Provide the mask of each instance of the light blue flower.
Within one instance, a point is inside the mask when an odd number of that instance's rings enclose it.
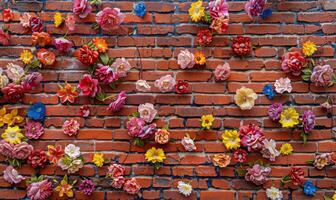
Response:
[[[311,181],[307,181],[304,183],[303,190],[304,194],[308,196],[314,196],[317,190],[317,189]]]
[[[147,11],[146,8],[145,4],[142,2],[141,2],[134,4],[134,6],[133,7],[135,15],[139,17],[144,17]]]

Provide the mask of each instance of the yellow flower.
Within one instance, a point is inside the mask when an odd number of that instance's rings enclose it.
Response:
[[[201,124],[202,128],[206,129],[210,129],[212,126],[212,122],[213,124],[214,119],[213,115],[203,115],[201,118],[201,122],[202,120]]]
[[[147,161],[155,164],[156,163],[162,163],[166,158],[165,154],[163,150],[164,149],[158,148],[158,149],[154,147],[150,148],[152,149],[148,149],[145,155],[145,157]]]
[[[193,22],[198,22],[204,17],[205,13],[205,7],[202,6],[203,2],[200,0],[199,1],[192,3],[191,6],[188,11],[189,11],[189,14]]]
[[[59,27],[63,22],[63,18],[61,13],[57,12],[56,12],[54,16],[54,23],[55,27]]]
[[[238,149],[240,146],[240,141],[239,134],[237,130],[225,130],[223,134],[222,135],[222,141],[227,149],[230,150],[234,149]]]
[[[253,90],[253,89],[248,88],[244,87],[241,87],[241,88],[237,90],[235,95],[234,97],[235,103],[239,106],[241,110],[250,110],[254,105],[254,103],[258,96],[257,95]]]
[[[336,200],[336,191],[332,197],[333,200]]]
[[[102,167],[104,163],[104,155],[101,153],[95,153],[93,157],[93,158],[92,162],[98,167]]]
[[[305,56],[310,56],[314,54],[317,50],[316,44],[315,43],[308,40],[309,41],[306,41],[303,45],[303,47],[302,52],[303,52]]]
[[[6,108],[4,107],[3,106],[0,110],[0,127],[3,127],[6,122],[5,121],[5,117],[4,119],[6,112]]]
[[[55,189],[55,191],[59,192],[59,197],[63,197],[64,195],[64,194],[68,197],[73,197],[73,186],[70,184],[68,182],[67,176],[65,175],[61,182]]]
[[[280,117],[280,121],[279,121],[282,125],[283,128],[291,128],[299,124],[299,115],[294,108],[289,108],[282,111]]]
[[[206,59],[203,53],[201,52],[196,52],[194,58],[195,63],[199,65],[204,65],[206,63]]]
[[[284,144],[283,143],[280,149],[280,153],[283,155],[289,155],[293,152],[293,148],[291,144],[287,143]]]
[[[20,128],[17,126],[13,126],[15,127],[7,127],[7,128],[3,134],[1,135],[3,139],[7,142],[11,144],[17,144],[21,143],[21,139],[25,138],[24,137],[24,136],[21,132]]]
[[[24,118],[22,116],[18,115],[18,109],[14,109],[9,113],[4,115],[3,119],[4,123],[5,123],[9,126],[12,126],[14,124],[19,124],[23,122],[24,120]]]
[[[28,64],[31,63],[32,59],[33,59],[33,55],[30,50],[23,50],[23,51],[20,55],[20,59],[24,64]]]

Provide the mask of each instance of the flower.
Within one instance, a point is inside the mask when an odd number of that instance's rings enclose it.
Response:
[[[62,146],[56,146],[56,147],[52,145],[48,145],[48,149],[47,154],[49,162],[53,164],[56,164],[60,158],[64,155],[64,150],[63,152]]]
[[[271,84],[266,84],[263,89],[263,94],[270,100],[272,100],[273,99],[275,95],[273,87]]]
[[[92,9],[92,7],[89,0],[74,0],[73,3],[73,12],[74,14],[79,16],[79,18],[85,18],[91,13]]]
[[[24,89],[22,85],[17,85],[13,83],[9,83],[7,86],[3,87],[1,91],[3,95],[4,100],[12,103],[16,103],[22,99],[24,91]]]
[[[186,183],[182,181],[178,181],[178,185],[177,187],[180,193],[187,197],[188,195],[189,197],[192,192],[192,186],[188,183]]]
[[[257,95],[252,89],[244,87],[241,87],[241,88],[237,90],[235,95],[234,97],[235,103],[239,106],[241,110],[250,110],[254,105],[255,101],[258,97]]]
[[[39,121],[43,121],[45,119],[46,109],[45,105],[43,104],[44,103],[39,102],[35,103],[28,108],[27,117],[31,119]]]
[[[239,136],[238,131],[234,130],[225,130],[223,134],[222,135],[222,141],[227,149],[230,150],[234,149],[238,149],[240,146],[240,140]]]
[[[26,179],[21,175],[19,174],[17,170],[12,167],[14,166],[7,166],[5,170],[3,172],[3,176],[4,180],[10,183],[11,184],[17,184]]]
[[[237,149],[239,150],[234,151],[233,156],[234,161],[235,161],[239,163],[244,163],[247,159],[247,155],[248,155],[246,151],[242,149]]]
[[[334,72],[333,68],[329,65],[318,65],[314,67],[310,79],[316,86],[325,87],[333,85],[333,80]]]
[[[150,123],[153,121],[157,113],[157,110],[155,109],[153,104],[149,103],[144,103],[146,104],[142,104],[138,106],[138,111],[140,115],[140,119],[141,118],[145,120],[145,122]]]
[[[2,71],[0,71],[0,89],[4,88],[9,82],[9,80],[7,76],[2,74]]]
[[[188,11],[189,12],[189,16],[190,16],[193,22],[199,22],[205,15],[205,7],[202,6],[203,3],[202,0],[198,0],[198,1],[191,4],[191,6]]]
[[[25,76],[23,82],[22,81],[22,85],[24,89],[25,90],[31,90],[33,88],[38,86],[43,79],[42,74],[38,72],[33,72]]]
[[[83,64],[87,66],[93,65],[97,60],[99,55],[98,51],[93,50],[87,45],[83,45],[81,48],[75,51],[74,56]]]
[[[93,157],[92,162],[98,167],[102,167],[104,163],[104,154],[100,153],[95,153]]]
[[[151,90],[151,86],[148,84],[146,80],[138,80],[136,83],[136,90],[140,92],[149,92]]]
[[[105,7],[104,9],[96,14],[96,21],[101,28],[105,31],[110,31],[108,30],[114,29],[118,26],[124,21],[125,15],[122,13],[121,13],[119,8],[113,8]]]
[[[254,18],[255,17],[260,16],[263,11],[266,4],[266,0],[248,0],[250,1],[245,4],[245,10],[250,18]]]
[[[57,50],[59,52],[63,54],[65,54],[69,52],[73,45],[74,44],[70,41],[64,38],[57,38],[53,40],[53,44]]]
[[[12,63],[8,63],[6,67],[7,68],[6,71],[7,77],[11,80],[15,82],[19,82],[24,75],[25,75],[25,73],[24,69],[20,66]]]
[[[124,185],[123,188],[125,192],[129,194],[133,194],[133,195],[138,193],[140,191],[141,187],[138,183],[135,178],[131,178],[131,179],[126,180]]]
[[[283,155],[288,155],[292,154],[293,150],[293,148],[291,144],[287,143],[284,144],[283,143],[280,149],[280,153]]]
[[[43,23],[41,19],[38,17],[30,17],[29,20],[29,25],[32,31],[35,32],[42,32],[44,27],[43,28]]]
[[[83,167],[84,164],[82,158],[72,159],[68,156],[63,156],[59,161],[58,159],[57,165],[60,166],[62,170],[67,170],[67,173],[71,174],[74,173],[75,173],[80,170],[79,169]]]
[[[108,45],[105,39],[101,38],[94,38],[92,41],[94,45],[97,49],[98,52],[101,53],[105,53],[108,49]]]
[[[279,122],[280,122],[283,128],[291,128],[299,124],[299,115],[295,109],[291,107],[282,111],[281,113]]]
[[[118,176],[120,177],[113,178],[113,180],[111,184],[112,187],[115,188],[119,189],[122,188],[126,180],[123,176]]]
[[[195,64],[202,65],[204,65],[206,63],[206,59],[203,53],[201,52],[196,52],[194,56],[194,60]]]
[[[304,170],[302,168],[298,167],[292,167],[290,173],[290,177],[293,184],[296,185],[302,184],[304,180]]]
[[[158,129],[155,133],[155,142],[159,144],[167,144],[169,141],[170,132],[165,129]]]
[[[178,65],[180,65],[181,69],[189,69],[193,68],[193,67],[195,64],[195,58],[194,54],[190,52],[186,49],[187,50],[181,50],[179,54],[178,55]]]
[[[4,46],[8,46],[9,44],[10,35],[2,29],[0,29],[0,43]]]
[[[250,54],[251,52],[251,41],[250,37],[238,36],[232,40],[232,45],[231,47],[233,52],[238,56],[246,56]]]
[[[50,181],[46,180],[43,180],[39,182],[34,182],[29,185],[27,189],[27,196],[32,200],[45,200],[49,198],[52,195],[53,191],[52,183]]]
[[[21,141],[24,137],[24,135],[22,134],[20,129],[19,126],[16,126],[12,127],[8,126],[5,131],[1,136],[5,141],[11,144],[17,144],[21,143]]]
[[[201,118],[201,124],[202,128],[206,129],[210,129],[212,127],[214,119],[213,115],[203,115]]]
[[[63,18],[61,13],[60,12],[56,12],[54,15],[54,23],[55,27],[59,27],[63,22],[64,19]]]
[[[71,103],[74,103],[76,97],[78,97],[78,91],[77,93],[76,88],[71,86],[71,85],[67,83],[63,86],[65,87],[59,85],[59,89],[60,88],[57,93],[57,95],[61,100],[62,103],[64,103],[68,101]]]
[[[97,79],[93,79],[90,74],[84,74],[81,80],[79,81],[78,88],[82,90],[83,95],[86,96],[95,97],[97,93],[99,90],[98,81]]]
[[[258,164],[256,164],[251,168],[247,168],[247,172],[245,175],[245,179],[246,181],[250,181],[254,183],[254,184],[258,186],[263,184],[266,182],[267,178],[267,177],[270,173],[271,172],[271,168],[269,167],[265,167]]]
[[[227,0],[212,0],[211,2],[210,0],[209,6],[210,16],[215,19],[222,16],[226,16],[230,13],[228,13],[229,9],[228,5],[226,1]]]
[[[3,9],[3,20],[4,22],[8,22],[13,19],[14,15],[11,9]]]
[[[34,168],[39,168],[37,167],[44,168],[47,163],[47,156],[45,152],[41,150],[34,150],[28,157],[28,162],[27,160],[28,164],[29,164]]]
[[[165,154],[163,150],[164,149],[158,148],[158,149],[154,147],[151,147],[153,148],[147,150],[145,156],[145,157],[147,161],[155,164],[156,163],[162,163],[166,158]]]
[[[317,155],[316,154],[315,159],[313,164],[315,168],[321,170],[326,166],[330,164],[331,164],[331,159],[332,161],[330,154],[328,153],[322,153],[324,154]]]
[[[21,54],[20,55],[20,59],[24,64],[28,64],[31,63],[32,59],[33,59],[33,55],[30,50],[23,50]]]
[[[28,120],[25,126],[25,134],[27,138],[32,139],[38,139],[44,134],[44,130],[43,126],[41,122],[32,120]]]
[[[86,179],[84,180],[83,180],[79,186],[79,190],[84,194],[88,196],[90,196],[93,192],[95,190],[95,186],[92,180]]]
[[[303,68],[306,61],[304,57],[302,56],[300,52],[294,51],[296,52],[289,52],[285,53],[282,57],[282,62],[281,66],[282,70],[286,73],[292,73],[292,75],[297,76],[299,76],[301,73],[301,69]]]
[[[316,44],[314,42],[307,40],[309,41],[304,42],[302,47],[302,51],[304,55],[308,57],[313,55],[317,50]]]
[[[226,63],[222,65],[218,65],[216,68],[214,72],[214,74],[216,81],[224,81],[228,79],[230,75],[230,65],[227,63]]]
[[[81,153],[80,151],[80,147],[78,147],[73,144],[70,144],[66,146],[64,151],[66,155],[70,157],[71,159],[75,159],[79,157]]]
[[[156,131],[156,124],[152,123],[152,124],[147,125],[143,127],[139,133],[139,135],[137,137],[141,139],[146,139],[152,136]]]
[[[281,94],[285,92],[286,92],[290,93],[292,90],[291,80],[287,77],[283,78],[277,79],[275,83],[274,82],[275,91],[280,94]]]
[[[140,17],[144,17],[147,11],[146,8],[145,4],[142,2],[140,2],[133,5],[133,10],[136,16]]]
[[[120,110],[125,105],[126,101],[126,93],[125,91],[121,91],[118,95],[115,101],[111,102],[108,108],[107,109],[114,112]]]
[[[34,32],[32,35],[32,44],[34,45],[38,45],[42,47],[46,46],[50,44],[51,44],[52,40],[50,35],[48,34],[50,33],[42,32]]]
[[[304,130],[305,133],[307,133],[311,131],[314,127],[316,122],[315,121],[315,116],[313,112],[309,110],[305,111],[302,117],[302,123]]]
[[[22,160],[26,159],[26,158],[32,154],[33,150],[33,146],[28,144],[29,143],[23,142],[21,142],[21,143],[14,146],[13,151],[12,153],[14,158]]]
[[[194,140],[190,138],[191,137],[187,134],[181,141],[181,143],[185,149],[185,150],[190,152],[196,150],[196,147],[194,143]]]
[[[59,197],[63,197],[64,195],[64,194],[68,197],[70,198],[73,197],[73,187],[72,185],[68,183],[68,180],[67,175],[65,175],[60,183],[55,189],[55,191],[59,192]]]
[[[219,33],[220,34],[221,34],[227,31],[229,22],[229,16],[227,15],[223,15],[225,16],[221,16],[215,19],[214,18],[210,26],[211,29]]]
[[[272,186],[273,187],[267,188],[266,192],[267,198],[269,198],[271,200],[281,200],[283,199],[283,195],[282,191],[279,190],[279,189]]]
[[[214,165],[215,166],[219,166],[221,168],[227,167],[230,163],[231,159],[230,155],[222,154],[215,154],[212,159],[212,161]]]
[[[80,127],[80,125],[78,121],[74,119],[70,119],[65,121],[62,127],[63,129],[64,134],[68,135],[69,136],[73,136],[78,134]]]
[[[122,166],[118,164],[111,164],[108,168],[107,176],[111,177],[112,178],[116,178],[122,176],[126,175],[125,174],[125,168]]]
[[[186,94],[190,92],[190,87],[188,82],[180,80],[178,80],[175,86],[175,92],[178,94]]]
[[[263,149],[261,151],[262,156],[265,158],[269,159],[271,161],[275,161],[275,158],[280,155],[280,153],[276,148],[276,142],[272,139],[269,140],[265,139],[263,143],[264,143]]]
[[[21,27],[28,28],[30,27],[30,21],[31,15],[29,13],[25,12],[26,13],[21,14],[20,19],[20,24],[23,26]]]
[[[239,132],[241,140],[241,146],[246,147],[249,152],[261,151],[264,146],[264,141],[265,139],[263,131],[258,126],[253,124],[248,124],[250,125],[245,125],[240,127]]]
[[[66,19],[65,20],[65,24],[67,28],[69,31],[73,31],[75,30],[76,22],[74,15],[68,14]]]
[[[137,136],[141,133],[140,132],[145,125],[145,121],[141,118],[139,118],[133,117],[129,119],[126,124],[126,127],[128,131],[129,136],[134,137],[139,137]]]
[[[98,80],[104,83],[105,84],[110,84],[118,80],[119,80],[119,75],[114,70],[113,72],[113,68],[99,64],[96,66],[98,66],[95,71],[95,75],[97,76]]]
[[[89,105],[84,105],[80,107],[80,115],[85,118],[89,117],[90,113],[90,109]]]
[[[336,200],[336,191],[332,197],[332,200]]]
[[[128,71],[132,68],[128,61],[124,58],[119,58],[110,66],[114,68],[117,73],[119,77],[126,77]]]
[[[2,127],[4,124],[8,124],[6,125],[11,126],[15,124],[19,124],[23,122],[24,120],[24,118],[22,116],[18,115],[18,109],[12,109],[9,114],[8,112],[6,115],[6,111],[7,112],[5,107],[1,108],[0,110],[2,118],[2,123],[0,127]]]
[[[175,79],[170,75],[166,75],[155,81],[154,86],[158,88],[161,92],[169,92],[173,90],[176,82],[175,83]]]
[[[313,181],[306,181],[303,186],[303,191],[305,195],[310,196],[314,196],[317,190],[317,189],[312,182]]]
[[[212,40],[213,42],[213,37],[212,32],[208,29],[203,29],[205,30],[200,30],[197,34],[196,42],[199,46],[203,46],[211,44]]]
[[[37,53],[37,58],[43,65],[47,65],[49,66],[54,65],[54,64],[56,61],[56,55],[51,51],[49,51],[45,49],[39,49]]]
[[[11,158],[15,157],[14,156],[13,153],[14,151],[14,147],[15,149],[14,145],[12,145],[8,143],[4,140],[1,140],[0,143],[0,154],[1,154],[6,157]]]
[[[283,108],[282,109],[282,104],[280,103],[274,103],[270,106],[269,106],[268,110],[268,114],[269,118],[273,121],[277,121],[276,122],[280,120],[280,116],[282,112]]]

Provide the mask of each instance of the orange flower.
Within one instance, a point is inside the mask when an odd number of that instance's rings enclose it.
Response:
[[[60,98],[62,103],[66,103],[64,102],[68,101],[71,103],[74,103],[76,97],[78,97],[78,92],[76,91],[76,87],[72,87],[70,84],[66,83],[64,86],[64,87],[59,85],[59,89],[60,88],[57,93],[58,97]]]
[[[33,45],[38,45],[42,47],[43,47],[50,44],[51,42],[51,38],[49,34],[45,32],[34,32],[32,35],[32,41]]]
[[[40,62],[45,65],[49,65],[49,66],[54,64],[56,60],[56,57],[54,53],[45,49],[41,48],[43,49],[40,49],[37,53],[37,57]]]
[[[106,39],[100,38],[95,38],[94,37],[93,42],[95,46],[98,50],[98,52],[103,53],[107,51],[108,49],[108,45],[105,40]]]
[[[231,160],[231,159],[230,155],[222,154],[215,154],[212,159],[214,166],[220,166],[218,167],[223,168],[229,165]]]
[[[194,60],[196,64],[200,65],[204,65],[206,63],[206,59],[203,53],[201,52],[196,52],[195,55]]]

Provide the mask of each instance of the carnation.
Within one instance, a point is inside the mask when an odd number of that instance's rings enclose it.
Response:
[[[280,103],[274,103],[270,106],[269,106],[268,110],[268,114],[269,118],[273,121],[277,121],[276,122],[280,120],[280,116],[282,112],[283,108],[282,109],[282,104]]]
[[[80,128],[80,125],[78,121],[74,119],[70,119],[65,121],[62,127],[63,127],[63,130],[64,134],[69,135],[67,136],[72,136],[77,135]]]
[[[114,178],[111,185],[112,185],[113,188],[117,188],[118,189],[122,188],[126,180],[123,176],[119,176],[115,178]]]
[[[271,168],[269,167],[265,167],[258,164],[255,164],[252,168],[248,168],[247,171],[247,173],[245,175],[245,180],[253,183],[258,186],[264,184],[267,180],[267,178],[271,171]]]
[[[308,111],[305,111],[302,117],[302,123],[304,130],[305,133],[307,133],[314,129],[315,123],[316,123],[315,121],[315,117],[314,113],[310,110],[306,110]]]
[[[93,192],[95,190],[95,186],[92,180],[86,179],[87,180],[83,180],[79,186],[79,190],[84,194],[88,196],[90,196]]]
[[[265,138],[263,133],[261,129],[257,126],[253,124],[248,124],[250,125],[247,125],[240,127],[239,132],[241,140],[241,146],[246,147],[250,153],[251,152],[260,151],[263,147]]]
[[[108,168],[107,176],[111,177],[112,178],[116,178],[122,176],[126,175],[125,174],[125,168],[122,166],[118,164],[111,164]]]
[[[26,123],[25,128],[25,134],[27,138],[32,139],[39,139],[44,133],[44,128],[41,122],[32,120],[28,120]]]
[[[27,190],[27,196],[32,200],[45,200],[49,198],[52,195],[53,191],[52,183],[51,182],[47,180],[43,180],[43,181],[31,183],[28,187]]]
[[[138,183],[135,178],[131,178],[131,179],[126,180],[124,185],[123,188],[125,192],[129,194],[133,194],[133,195],[138,193],[140,191],[141,187]]]
[[[216,81],[224,81],[228,79],[230,75],[230,65],[227,63],[226,63],[222,65],[218,65],[215,70],[214,73]]]

